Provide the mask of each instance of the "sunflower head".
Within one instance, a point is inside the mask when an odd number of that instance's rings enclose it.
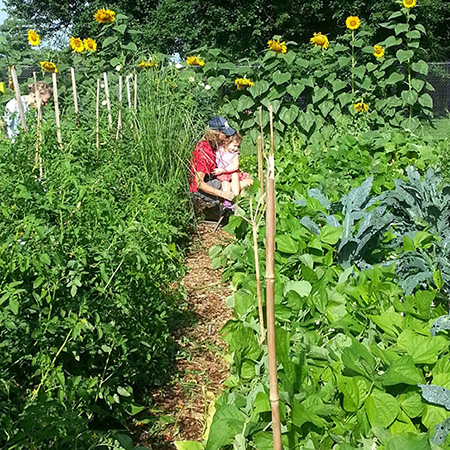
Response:
[[[194,66],[198,66],[203,67],[205,64],[204,60],[201,57],[197,56],[191,56],[187,58],[186,63],[188,65]]]
[[[359,17],[355,16],[349,16],[346,20],[346,27],[351,30],[353,31],[359,28],[361,23]]]
[[[84,46],[83,41],[79,38],[71,37],[70,40],[70,45],[74,52],[79,53],[83,52],[84,50]]]
[[[323,48],[323,49],[327,49],[329,46],[329,42],[327,36],[322,34],[321,32],[317,33],[314,33],[314,35],[310,40],[311,43],[315,44],[315,47],[319,46]]]
[[[90,52],[95,52],[97,49],[97,45],[96,41],[90,38],[86,39],[84,39],[83,43],[86,50]]]
[[[146,61],[142,60],[138,65],[139,68],[144,69],[154,68],[158,66],[158,62],[154,60],[148,61]]]
[[[382,58],[384,56],[385,50],[382,46],[379,45],[375,45],[374,48],[374,56],[378,58]]]
[[[53,62],[45,61],[41,61],[40,64],[42,69],[43,69],[47,72],[51,72],[58,73],[58,70],[56,66]]]
[[[403,0],[403,4],[405,8],[413,8],[416,4],[416,0]]]
[[[107,9],[99,9],[94,16],[94,17],[97,22],[106,24],[111,23],[115,20],[115,12],[111,10]]]
[[[268,44],[269,49],[277,53],[286,53],[287,51],[287,47],[285,41],[275,40],[270,40],[269,39]]]
[[[360,112],[364,112],[368,111],[369,108],[368,105],[362,102],[356,104],[354,104],[354,107],[355,111]]]
[[[35,31],[30,29],[27,34],[29,43],[33,46],[36,46],[40,44],[40,37]]]
[[[243,90],[250,87],[254,86],[255,83],[245,77],[243,78],[239,78],[235,79],[235,84],[238,90]]]

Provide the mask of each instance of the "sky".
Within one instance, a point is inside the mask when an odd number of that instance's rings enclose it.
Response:
[[[3,23],[7,16],[7,14],[3,11],[2,10],[4,7],[4,2],[1,0],[0,1],[0,26]]]

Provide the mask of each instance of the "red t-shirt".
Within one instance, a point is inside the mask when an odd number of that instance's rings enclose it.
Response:
[[[197,187],[195,183],[195,172],[202,172],[206,175],[211,175],[213,171],[216,167],[215,158],[215,152],[211,145],[207,141],[203,140],[198,142],[192,154],[190,165],[190,192],[196,192],[198,191]]]

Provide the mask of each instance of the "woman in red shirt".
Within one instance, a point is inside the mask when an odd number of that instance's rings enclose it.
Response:
[[[215,153],[220,143],[230,136],[234,135],[237,132],[230,126],[224,117],[214,117],[208,123],[208,128],[202,140],[198,142],[192,154],[190,165],[190,192],[207,202],[213,204],[219,204],[219,198],[226,200],[232,201],[234,197],[233,192],[226,192],[221,189],[221,182],[212,174],[216,167],[215,158]]]

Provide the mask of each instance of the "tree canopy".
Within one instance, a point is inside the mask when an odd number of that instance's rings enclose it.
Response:
[[[300,44],[307,43],[314,32],[321,31],[332,39],[344,30],[346,16],[358,15],[364,24],[374,35],[374,42],[384,38],[384,31],[380,24],[387,20],[391,12],[398,10],[398,1],[373,2],[368,0],[318,0],[314,1],[296,0],[211,0],[207,2],[200,0],[142,0],[131,2],[124,0],[116,0],[113,5],[106,5],[98,0],[24,0],[19,3],[15,0],[5,0],[7,10],[11,18],[19,19],[31,24],[40,31],[50,35],[63,27],[68,27],[74,35],[85,36],[91,33],[96,25],[91,18],[98,8],[108,7],[129,16],[137,30],[141,33],[140,42],[147,46],[150,51],[158,51],[169,54],[176,52],[185,55],[196,48],[204,46],[220,48],[235,57],[252,56],[266,48],[268,39],[275,35],[281,35],[286,40],[293,40]],[[442,61],[450,59],[450,46],[441,44],[450,41],[450,2],[443,0],[419,0],[414,12],[429,33],[423,43],[423,55],[428,60]]]

